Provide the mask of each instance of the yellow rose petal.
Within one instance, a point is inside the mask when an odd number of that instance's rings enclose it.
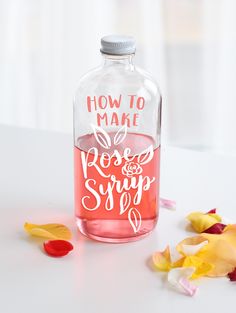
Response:
[[[201,236],[208,240],[209,242],[207,246],[203,248],[203,250],[196,254],[200,257],[206,262],[213,263],[214,267],[208,274],[208,276],[216,277],[217,276],[224,276],[231,271],[236,267],[236,224],[232,225],[228,225],[222,234],[211,234],[203,233]]]
[[[183,256],[194,255],[201,250],[208,244],[208,240],[205,238],[201,236],[197,236],[195,237],[190,237],[185,239],[179,243],[176,247],[177,251]]]
[[[195,270],[191,277],[193,279],[200,278],[198,277],[204,276],[208,273],[214,268],[214,265],[211,264],[203,261],[200,257],[194,256],[188,256],[184,259],[182,267],[194,267],[195,269]]]
[[[162,252],[159,251],[154,253],[152,257],[153,263],[156,269],[160,270],[161,271],[169,271],[171,268],[171,260],[169,246],[167,246],[167,248]]]
[[[199,258],[205,263],[210,264],[213,266],[206,274],[206,275],[211,277],[224,276],[231,271],[236,267],[236,224],[232,225],[228,225],[222,234],[214,234],[202,233],[201,236],[198,236],[187,238],[180,242],[176,247],[178,252],[187,257],[185,252],[186,252],[185,246],[200,246],[200,249],[193,255]],[[193,266],[193,264],[186,263],[184,264],[185,259],[183,258],[176,263],[172,266]],[[201,246],[201,243],[204,243],[207,239],[208,243]],[[202,271],[200,274],[202,275]],[[205,270],[205,268],[202,269]]]
[[[187,216],[187,218],[190,222],[195,231],[201,233],[216,223],[221,222],[221,218],[219,215],[215,214],[206,214],[199,212],[193,212]]]
[[[230,224],[226,225],[226,226],[223,231],[225,233],[226,231],[228,235],[229,234],[233,232],[234,233],[235,232],[236,234],[236,224]]]
[[[218,214],[214,213],[208,213],[204,215],[207,215],[215,219],[217,223],[218,222],[221,222],[222,220],[222,219]]]
[[[172,264],[172,268],[175,268],[182,267],[185,259],[185,257],[183,257],[173,263]]]
[[[53,239],[70,240],[72,236],[71,232],[70,231],[65,225],[61,224],[54,224],[56,223],[50,224],[46,224],[40,225],[28,223],[26,222],[24,226],[25,231],[31,235],[33,236],[40,237],[48,239]]]

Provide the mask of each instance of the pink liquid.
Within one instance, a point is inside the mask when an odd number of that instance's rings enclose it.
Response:
[[[111,242],[124,242],[133,241],[143,237],[153,230],[157,222],[159,207],[159,180],[160,148],[152,149],[153,139],[148,136],[129,133],[120,144],[116,145],[112,144],[109,148],[103,148],[96,140],[93,134],[88,135],[78,138],[74,149],[75,169],[75,208],[77,224],[80,231],[87,236],[100,241]],[[115,133],[109,133],[112,143]],[[89,149],[94,146],[96,149]],[[114,154],[114,149],[118,152]]]

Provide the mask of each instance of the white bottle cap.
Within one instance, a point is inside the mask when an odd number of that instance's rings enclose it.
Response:
[[[110,36],[106,36],[101,39],[101,52],[106,54],[117,55],[124,55],[131,54],[135,53],[135,41],[133,37],[129,36],[113,35],[108,35]]]

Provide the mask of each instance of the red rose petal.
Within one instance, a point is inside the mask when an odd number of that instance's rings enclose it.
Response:
[[[45,252],[49,255],[55,257],[59,257],[67,255],[72,249],[73,251],[73,245],[69,242],[65,240],[51,240],[44,242],[44,244],[43,244]]]
[[[223,231],[226,226],[225,224],[220,223],[216,223],[207,229],[203,231],[203,233],[216,234],[222,234]]]
[[[236,281],[236,267],[232,272],[228,273],[228,278],[229,276],[230,281]]]
[[[215,208],[213,209],[212,209],[206,213],[204,214],[216,214],[216,210],[218,209]]]

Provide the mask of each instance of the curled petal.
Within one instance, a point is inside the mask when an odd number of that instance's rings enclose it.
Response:
[[[185,239],[179,243],[176,247],[177,250],[181,255],[186,256],[194,255],[197,253],[204,247],[208,244],[208,240],[201,236],[198,236],[194,237],[190,237]]]
[[[39,225],[37,224],[25,223],[24,228],[26,232],[33,236],[49,239],[58,239],[67,240],[71,239],[72,235],[70,231],[65,225],[61,224],[45,224]]]
[[[190,222],[195,231],[199,232],[200,233],[207,229],[216,223],[221,222],[221,218],[219,215],[215,214],[206,214],[199,212],[193,212],[187,216],[187,218]]]
[[[195,268],[191,267],[187,268],[175,268],[169,271],[167,279],[169,284],[178,291],[187,295],[192,296],[196,293],[197,289],[197,287],[190,283],[189,279],[192,275],[195,270]]]
[[[236,266],[233,271],[229,273],[228,272],[228,276],[230,280],[231,281],[236,281]]]
[[[204,230],[204,233],[217,234],[222,234],[222,233],[224,230],[226,226],[225,224],[219,223],[215,223],[215,224],[208,228],[209,229]]]
[[[165,250],[161,252],[159,251],[154,253],[152,257],[153,263],[156,269],[160,270],[161,271],[169,271],[171,268],[171,263],[170,250],[168,245]]]
[[[196,245],[187,245],[183,244],[182,246],[182,250],[185,255],[185,256],[189,256],[194,255],[198,252],[205,246],[209,243],[207,242],[209,241],[205,240],[200,243]]]

